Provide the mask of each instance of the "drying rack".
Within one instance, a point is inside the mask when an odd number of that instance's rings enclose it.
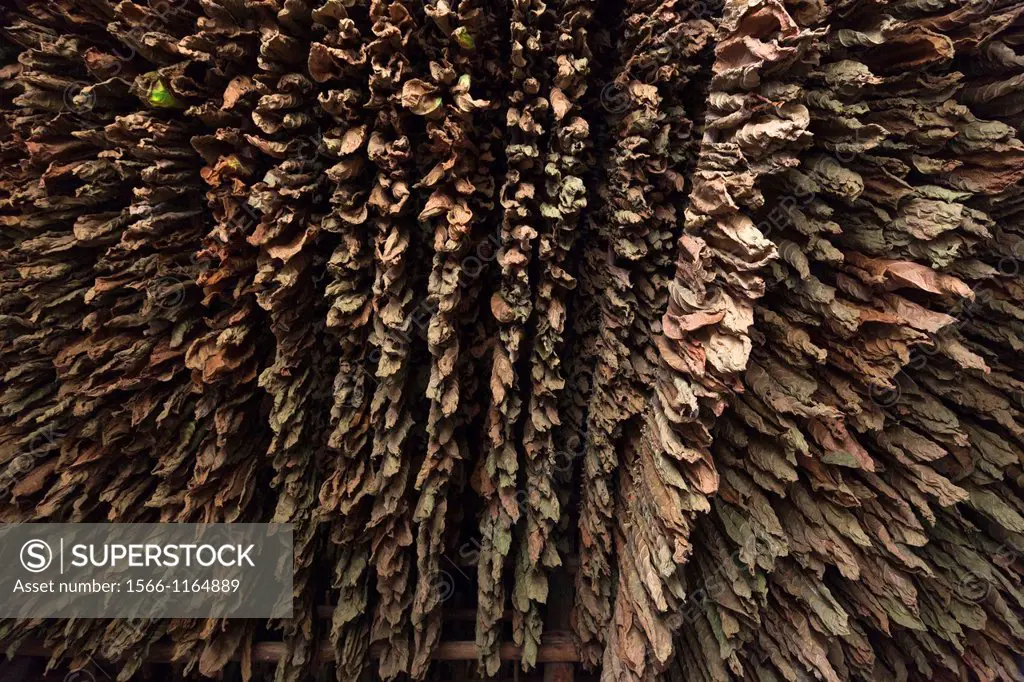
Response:
[[[537,654],[538,675],[531,675],[529,679],[547,682],[574,682],[580,657],[572,637],[568,630],[573,598],[573,581],[570,574],[570,570],[557,570],[551,574],[546,626]],[[470,663],[478,660],[479,654],[476,642],[472,640],[441,640],[432,654],[433,660],[453,663],[462,662]],[[286,643],[279,641],[261,641],[253,643],[251,659],[255,662],[276,662],[286,654]],[[145,663],[164,664],[173,663],[173,644],[158,642],[150,646]],[[49,657],[52,651],[41,642],[31,640],[22,644],[16,652],[16,656]],[[476,609],[457,608],[444,611],[444,619],[450,622],[475,620]],[[500,660],[516,662],[521,659],[521,648],[510,642],[504,642],[499,646]],[[321,641],[316,653],[320,664],[334,660],[334,650],[327,641]],[[334,610],[333,606],[325,605],[317,608],[318,619],[330,620]],[[381,647],[371,647],[371,657],[379,658]],[[519,677],[519,665],[514,665],[514,679],[523,682]],[[502,620],[511,620],[511,611],[506,611]]]

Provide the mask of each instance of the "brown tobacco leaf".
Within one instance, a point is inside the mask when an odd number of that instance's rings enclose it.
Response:
[[[377,67],[380,86],[372,89],[373,101],[384,115],[379,114],[366,151],[378,170],[369,201],[376,217],[375,255],[377,300],[372,341],[379,348],[377,366],[369,368],[378,381],[371,405],[371,421],[375,426],[372,449],[375,497],[370,520],[372,563],[376,571],[379,601],[372,625],[372,640],[385,642],[379,668],[381,677],[388,680],[409,669],[410,637],[408,618],[411,596],[408,590],[413,560],[409,548],[412,543],[410,489],[413,459],[406,444],[415,426],[410,401],[413,339],[407,322],[413,308],[412,275],[416,270],[411,258],[412,238],[407,216],[411,213],[410,128],[413,120],[392,101],[410,67],[401,46],[406,45],[416,26],[411,16],[399,5],[389,15],[380,4],[373,9],[375,40],[368,45],[373,63],[385,65]],[[402,36],[400,41],[391,40],[396,30]]]
[[[778,177],[764,222],[782,255],[754,317],[760,339],[751,354],[744,395],[716,422],[714,453],[729,471],[710,516],[700,521],[697,536],[704,546],[727,547],[718,561],[692,561],[687,575],[696,592],[685,612],[701,637],[686,635],[687,661],[677,673],[712,668],[759,676],[771,668],[806,670],[822,679],[935,679],[972,670],[992,679],[1019,679],[1016,635],[990,640],[979,632],[1018,631],[1019,617],[1003,610],[1003,567],[978,551],[1004,542],[1007,557],[1017,553],[1015,494],[998,483],[1018,467],[1019,457],[994,455],[1004,446],[1019,451],[1019,413],[991,393],[992,361],[1011,362],[997,340],[980,336],[998,272],[990,265],[1005,247],[991,237],[1002,221],[998,156],[978,181],[965,184],[957,173],[965,148],[1011,150],[997,123],[980,121],[955,101],[940,75],[908,79],[906,69],[922,60],[923,47],[909,50],[906,36],[925,35],[912,23],[854,30],[835,24],[842,48],[805,81],[822,136],[796,169]],[[836,133],[864,129],[873,124],[871,148],[856,151]],[[957,38],[931,35],[932,45],[958,45]],[[923,109],[914,97],[938,99],[939,105]],[[978,448],[1004,463],[994,469]],[[933,132],[903,123],[916,118]],[[953,56],[945,46],[936,64]],[[823,158],[828,148],[850,150]]]
[[[554,113],[544,171],[544,201],[538,206],[542,219],[537,252],[542,268],[535,292],[533,344],[530,363],[532,385],[523,435],[526,485],[525,523],[520,540],[513,604],[517,612],[513,620],[515,642],[524,647],[523,667],[534,666],[543,628],[542,606],[549,601],[549,572],[563,564],[554,534],[568,497],[557,490],[557,470],[567,467],[556,446],[556,429],[564,424],[559,403],[566,381],[564,366],[568,301],[578,282],[565,269],[580,229],[580,216],[589,202],[583,177],[590,159],[590,126],[578,104],[586,93],[591,56],[587,46],[587,29],[593,13],[586,3],[571,1],[554,4],[560,48],[547,68],[554,70],[548,99]]]
[[[655,393],[643,416],[643,428],[632,436],[639,439],[620,484],[621,519],[650,519],[639,528],[622,523],[617,533],[618,556],[632,556],[630,563],[620,563],[611,634],[603,659],[604,674],[620,679],[640,679],[666,667],[673,656],[673,633],[680,625],[678,613],[686,592],[678,571],[694,550],[689,538],[696,513],[709,510],[706,498],[717,490],[719,480],[708,449],[713,419],[723,412],[729,393],[738,388],[737,376],[745,367],[751,344],[748,335],[753,319],[751,300],[761,295],[764,286],[756,272],[777,255],[749,215],[764,203],[755,183],[759,175],[780,171],[807,139],[808,112],[795,101],[801,90],[766,78],[781,68],[794,75],[813,62],[815,32],[801,30],[780,5],[767,4],[759,6],[728,6],[719,32],[736,31],[736,42],[729,38],[717,44],[708,117],[723,116],[716,139],[705,138],[697,155],[694,194],[698,198],[686,211],[686,232],[679,240],[679,254],[661,322],[665,334],[656,338],[662,369],[653,378]],[[772,103],[756,107],[752,116],[726,118],[764,82]],[[754,60],[741,54],[747,49],[757,54]]]
[[[492,18],[473,2],[460,3],[457,12],[446,14],[444,2],[432,8],[439,14],[428,13],[437,25],[424,37],[435,60],[430,63],[431,87],[442,93],[439,106],[425,124],[429,144],[424,153],[430,170],[418,183],[429,195],[418,219],[434,254],[426,286],[426,304],[430,312],[425,334],[430,360],[427,388],[426,451],[415,480],[417,496],[412,519],[416,526],[416,566],[418,574],[412,604],[413,647],[409,673],[418,680],[426,674],[432,652],[441,637],[443,603],[450,594],[450,575],[440,564],[448,539],[447,517],[457,511],[457,500],[448,501],[449,492],[459,489],[459,475],[469,454],[467,439],[471,411],[463,400],[474,391],[466,373],[465,340],[459,329],[465,303],[472,303],[478,293],[471,280],[465,284],[474,231],[481,231],[485,209],[490,209],[493,186],[488,165],[491,159],[485,145],[487,101],[471,98],[469,92],[479,90],[486,81],[490,55],[474,60],[463,43],[449,40],[449,24],[457,21],[467,34],[494,48]]]
[[[710,23],[693,17],[683,5],[672,3],[656,8],[642,1],[628,8],[635,27],[628,35],[630,42],[606,91],[624,95],[624,103],[610,98],[608,124],[615,133],[615,144],[608,152],[597,208],[607,228],[600,231],[609,255],[602,259],[600,243],[586,262],[584,276],[595,276],[601,317],[595,338],[584,343],[594,347],[593,394],[590,399],[583,467],[583,489],[580,517],[581,567],[577,575],[577,599],[573,615],[585,662],[594,666],[601,658],[605,641],[604,666],[613,675],[621,655],[642,668],[644,659],[634,651],[619,650],[608,633],[630,618],[629,613],[611,611],[616,598],[613,580],[614,528],[620,513],[613,490],[620,460],[616,452],[620,442],[637,434],[622,427],[646,409],[660,354],[656,339],[671,296],[672,246],[678,238],[684,177],[692,166],[696,151],[683,94],[699,67],[693,58],[706,46],[714,29]],[[660,36],[656,45],[645,44],[648,33]]]
[[[542,174],[540,138],[550,120],[550,101],[544,96],[550,82],[550,66],[541,54],[543,41],[540,30],[546,7],[543,2],[514,2],[510,18],[511,50],[511,81],[506,118],[511,133],[506,149],[508,168],[500,194],[502,216],[498,262],[501,272],[499,288],[491,298],[490,309],[498,324],[489,383],[491,399],[486,421],[487,453],[477,473],[478,486],[486,501],[481,517],[482,539],[478,573],[477,643],[481,648],[483,668],[489,676],[498,672],[502,614],[505,610],[504,564],[512,546],[514,524],[525,515],[527,535],[537,533],[538,518],[534,512],[540,497],[551,498],[550,486],[538,468],[536,449],[525,443],[527,504],[521,506],[516,488],[521,456],[516,441],[520,418],[525,416],[525,438],[529,443],[536,419],[532,408],[523,416],[523,391],[530,382],[519,371],[521,350],[528,334],[527,324],[534,312],[534,291],[530,273],[534,251],[544,229],[542,214],[546,197]],[[524,646],[523,666],[529,668],[535,661],[540,626],[532,603],[546,600],[545,586],[532,574],[540,559],[536,550],[531,555],[517,558],[512,602],[516,610],[514,629],[516,643]],[[521,546],[536,545],[536,540],[524,536]],[[547,509],[548,518],[557,519],[557,509]]]

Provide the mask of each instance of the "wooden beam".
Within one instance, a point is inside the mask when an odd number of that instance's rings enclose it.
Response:
[[[537,663],[571,663],[579,661],[579,655],[568,633],[553,632],[544,636],[537,655]],[[435,649],[432,656],[433,660],[450,661],[472,661],[478,658],[478,648],[475,640],[441,642]],[[277,662],[286,652],[286,643],[277,641],[264,641],[253,644],[253,660],[265,662]],[[172,663],[173,645],[169,643],[156,643],[150,647],[146,658],[146,662],[163,663]],[[50,657],[51,649],[38,641],[28,641],[18,648],[15,655]],[[500,659],[514,661],[521,659],[521,648],[511,643],[503,643],[500,647]],[[320,642],[318,657],[321,662],[334,661],[334,651],[327,640]],[[378,658],[381,654],[382,646],[371,647],[371,655]],[[238,660],[237,654],[231,658]]]
[[[472,622],[476,620],[477,612],[476,608],[463,608],[459,609],[444,609],[444,621],[467,621]],[[321,605],[316,607],[317,618],[328,620],[332,618],[335,607],[331,605]],[[509,622],[512,618],[512,610],[506,610],[502,615],[501,619]]]

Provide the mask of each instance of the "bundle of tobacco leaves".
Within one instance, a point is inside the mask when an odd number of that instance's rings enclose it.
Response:
[[[441,642],[475,636],[481,676],[501,675],[503,643],[518,645],[522,669],[536,667],[558,600],[569,600],[572,642],[582,666],[607,681],[1024,681],[1024,3],[1017,0],[303,0],[10,0],[0,15],[0,522],[281,522],[295,527],[294,617],[286,620],[0,620],[0,643],[8,654],[39,643],[75,669],[103,659],[128,681],[159,643],[179,678],[258,675],[255,644],[278,641],[277,681],[426,678]]]

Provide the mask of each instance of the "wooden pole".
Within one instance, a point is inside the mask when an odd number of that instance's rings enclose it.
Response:
[[[571,639],[567,633],[552,632],[542,638],[537,657],[538,663],[571,663],[579,661],[579,656]],[[479,651],[475,640],[441,642],[436,648],[432,656],[433,660],[450,661],[469,661],[478,659]],[[286,645],[282,642],[258,642],[253,645],[253,661],[276,662],[286,653]],[[172,663],[173,645],[169,643],[156,643],[150,647],[146,658],[147,662],[164,663]],[[20,646],[14,654],[19,655],[50,657],[51,649],[38,641],[28,641]],[[521,656],[521,648],[511,643],[503,643],[500,647],[501,660],[519,660]],[[318,651],[318,659],[322,662],[332,661],[334,657],[333,649],[327,641],[322,641]],[[381,647],[371,647],[371,655],[378,658],[381,652]],[[238,660],[239,656],[235,654],[231,660]]]

